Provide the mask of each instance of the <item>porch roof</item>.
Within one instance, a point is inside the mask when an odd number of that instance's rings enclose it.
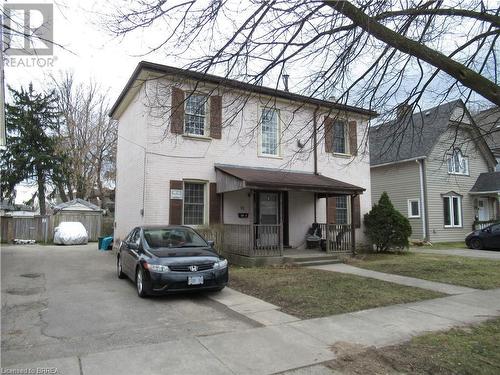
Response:
[[[474,185],[470,191],[470,194],[481,194],[500,193],[500,172],[487,172],[485,173],[481,173],[478,177]]]
[[[365,189],[361,187],[350,184],[321,175],[312,173],[282,170],[283,169],[260,168],[226,165],[215,165],[217,180],[217,193],[220,193],[239,190],[247,188],[251,189],[292,190],[308,191],[318,193],[325,196],[332,195],[349,195],[362,194]]]

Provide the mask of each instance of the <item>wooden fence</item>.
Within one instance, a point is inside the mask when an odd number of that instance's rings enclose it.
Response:
[[[89,241],[97,241],[101,233],[101,226],[102,214],[83,212],[81,213],[69,212],[63,214],[59,213],[55,215],[48,216],[18,217],[4,216],[0,217],[0,241],[4,243],[11,242],[15,239],[32,240],[43,243],[52,242],[54,233],[54,228],[58,226],[61,222],[74,221],[81,222],[85,227],[89,236]]]

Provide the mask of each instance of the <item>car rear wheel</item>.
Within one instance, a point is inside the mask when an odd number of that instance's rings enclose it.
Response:
[[[117,275],[119,279],[123,279],[127,276],[123,273],[121,257],[117,257]]]
[[[138,268],[136,276],[136,286],[137,292],[139,297],[144,298],[148,295],[147,294],[144,289],[144,271],[140,268]]]
[[[472,249],[476,249],[477,250],[481,249],[483,245],[481,240],[478,238],[472,238],[470,241],[470,245]]]

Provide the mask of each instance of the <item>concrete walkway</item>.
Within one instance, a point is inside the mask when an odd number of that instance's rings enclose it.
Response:
[[[265,326],[277,325],[299,320],[299,319],[291,315],[279,311],[280,307],[251,296],[247,295],[226,287],[224,290],[216,294],[209,295],[209,298],[222,304],[234,311]]]
[[[411,251],[418,253],[432,254],[461,256],[465,257],[485,259],[498,260],[500,261],[500,251],[479,250],[463,249],[444,249],[440,250],[429,248],[421,247],[423,248],[412,248]]]
[[[376,279],[408,286],[420,288],[439,292],[451,295],[455,295],[473,292],[477,290],[475,289],[449,284],[430,281],[409,277],[385,273],[365,269],[343,264],[334,264],[330,265],[316,266],[310,268],[335,272],[351,274],[364,277],[372,278]]]
[[[166,374],[242,374],[252,374],[261,375],[278,373],[309,366],[319,375],[327,372],[319,364],[336,358],[331,346],[341,341],[356,345],[381,347],[406,341],[412,337],[431,331],[446,330],[456,326],[479,322],[500,315],[500,289],[485,291],[478,291],[431,300],[371,309],[357,312],[238,331],[182,338],[173,341],[129,347],[72,357],[55,359],[34,363],[19,364],[10,368],[58,367],[58,374],[73,374],[77,375],[98,374],[118,375],[144,373],[153,375]],[[289,372],[291,374],[308,374],[307,369]]]

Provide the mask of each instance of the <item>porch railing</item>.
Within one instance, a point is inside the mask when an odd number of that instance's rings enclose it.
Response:
[[[319,223],[320,227],[322,236],[322,240],[326,241],[326,252],[331,253],[352,253],[354,249],[354,245],[352,241],[352,224],[333,224]]]
[[[282,227],[280,224],[273,225],[269,224],[255,224],[251,225],[239,224],[224,224],[223,247],[224,251],[235,254],[247,256],[280,256],[283,254]]]
[[[478,230],[483,229],[491,224],[500,223],[500,220],[498,219],[491,219],[493,220],[481,221],[474,221],[472,230]]]
[[[279,224],[253,224],[253,238],[255,239],[254,246],[254,251],[256,256],[278,256],[282,255],[283,250],[282,231],[282,226]]]

